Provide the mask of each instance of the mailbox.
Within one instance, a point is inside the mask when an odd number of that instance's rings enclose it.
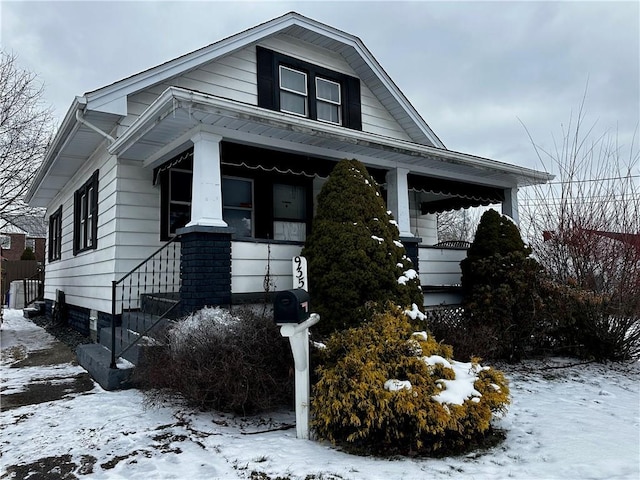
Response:
[[[274,303],[274,319],[277,324],[294,323],[302,323],[310,317],[310,304],[308,292],[302,289],[294,289],[278,292],[276,295]]]

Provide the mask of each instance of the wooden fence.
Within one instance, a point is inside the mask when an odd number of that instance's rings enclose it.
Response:
[[[28,279],[38,274],[40,268],[42,268],[36,260],[18,260],[16,261],[2,261],[1,292],[2,303],[6,305],[6,296],[12,281],[19,280]]]

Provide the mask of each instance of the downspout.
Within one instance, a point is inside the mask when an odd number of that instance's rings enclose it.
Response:
[[[114,144],[115,140],[112,136],[105,132],[99,129],[99,128],[85,120],[81,115],[81,111],[79,108],[76,112],[76,120],[80,123],[106,138],[110,144]]]

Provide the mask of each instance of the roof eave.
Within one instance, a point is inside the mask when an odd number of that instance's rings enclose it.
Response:
[[[43,181],[50,170],[57,156],[72,135],[74,130],[78,128],[78,123],[76,119],[76,112],[83,109],[86,105],[87,101],[85,97],[76,96],[68,110],[51,144],[47,150],[44,160],[40,167],[25,196],[25,202],[29,204],[40,187]]]
[[[520,187],[545,183],[554,178],[551,174],[495,160],[459,152],[452,151],[369,133],[295,117],[289,118],[284,114],[214,96],[177,87],[168,87],[141,115],[108,149],[111,154],[119,155],[124,152],[175,109],[187,104],[192,106],[197,105],[228,111],[246,117],[254,117],[270,123],[289,123],[314,133],[346,137],[352,142],[366,144],[376,144],[388,149],[392,149],[410,155],[421,155],[437,157],[449,162],[462,164],[487,170],[494,170],[501,173],[511,175],[516,179],[514,186]]]

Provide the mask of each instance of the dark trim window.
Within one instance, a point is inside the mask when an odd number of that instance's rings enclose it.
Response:
[[[62,228],[62,205],[49,218],[49,233],[48,237],[49,243],[48,258],[49,262],[61,259]]]
[[[281,65],[280,64],[279,71],[280,105],[281,111],[306,117],[308,110],[307,74],[303,72]]]
[[[230,227],[234,228],[236,236],[241,237],[254,237],[254,223],[253,180],[248,178],[234,177],[223,176],[222,181],[223,219]]]
[[[257,51],[258,77],[258,106],[332,124],[340,125],[357,130],[362,130],[360,90],[360,83],[359,79],[293,58],[258,46]]]
[[[73,251],[74,255],[87,250],[97,248],[97,229],[98,207],[98,170],[96,170],[89,180],[80,188],[75,192],[74,199],[74,210]]]
[[[313,208],[313,180],[307,176],[281,173],[291,170],[291,165],[306,157],[222,142],[222,218],[233,229],[235,238],[249,238],[303,241],[310,228]],[[154,171],[154,182],[161,188],[160,236],[162,241],[167,241],[175,235],[176,230],[189,222],[191,211],[192,151],[188,150],[166,162]]]

